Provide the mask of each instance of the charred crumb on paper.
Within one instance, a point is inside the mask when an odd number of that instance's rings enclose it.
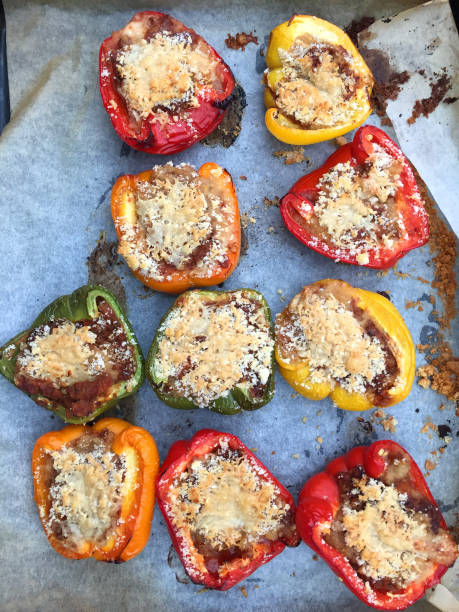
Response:
[[[263,198],[264,204],[264,208],[267,209],[273,207],[279,207],[280,205],[280,198],[276,196],[274,198],[270,199],[266,197]]]
[[[227,108],[226,114],[221,122],[214,131],[201,141],[200,144],[212,147],[220,145],[227,149],[235,142],[241,131],[241,126],[243,114],[247,104],[245,91],[237,81],[235,87],[231,96],[231,100]]]
[[[225,41],[226,46],[231,49],[245,51],[246,46],[251,43],[258,45],[258,37],[254,35],[252,31],[248,33],[242,32],[232,35],[229,32]]]
[[[305,150],[304,147],[297,147],[290,150],[280,150],[273,153],[274,157],[283,159],[285,165],[290,165],[303,162],[306,159],[304,153]]]

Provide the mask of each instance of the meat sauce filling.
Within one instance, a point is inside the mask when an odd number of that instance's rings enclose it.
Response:
[[[239,559],[249,559],[257,553],[262,546],[268,551],[275,541],[290,542],[297,537],[293,509],[281,496],[276,486],[258,476],[242,450],[234,449],[223,443],[211,453],[193,460],[191,464],[176,483],[179,488],[177,497],[174,496],[172,513],[182,513],[186,519],[178,518],[174,523],[180,527],[182,535],[188,538],[200,556],[207,571],[216,576],[222,575],[228,570],[227,563]]]
[[[97,305],[99,314],[93,319],[81,320],[74,323],[64,319],[54,319],[34,329],[29,335],[21,347],[16,363],[15,372],[15,384],[28,394],[43,396],[37,400],[48,408],[48,400],[64,406],[68,417],[82,417],[91,414],[104,399],[113,385],[130,379],[136,371],[136,365],[133,348],[128,341],[125,331],[110,305],[104,299],[98,298]],[[59,347],[56,341],[47,352],[45,344],[40,349],[40,342],[58,336],[63,329],[69,329],[69,334],[63,334],[62,342]],[[69,363],[67,372],[64,366]]]
[[[413,485],[409,475],[411,459],[407,456],[390,456],[388,466],[379,479],[369,478],[362,465],[337,475],[340,508],[334,518],[330,532],[324,537],[327,543],[346,557],[358,575],[376,591],[394,594],[407,587],[410,582],[421,580],[432,572],[432,564],[452,565],[457,556],[457,547],[449,534],[442,526],[442,518],[438,507],[420,493]],[[348,534],[347,524],[355,527],[360,535]],[[367,516],[372,516],[372,523],[369,527]],[[380,505],[378,513],[369,513]],[[392,505],[386,503],[391,494]],[[350,516],[355,518],[349,523]]]

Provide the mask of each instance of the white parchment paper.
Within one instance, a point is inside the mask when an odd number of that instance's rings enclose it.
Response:
[[[285,229],[277,207],[265,208],[263,199],[283,195],[302,174],[321,165],[335,149],[334,141],[306,148],[309,163],[286,166],[272,154],[288,147],[275,140],[265,129],[261,74],[266,64],[259,52],[271,29],[297,12],[310,12],[342,26],[367,14],[380,18],[414,6],[414,1],[361,2],[349,0],[297,2],[200,0],[193,2],[56,1],[52,3],[6,0],[8,57],[13,119],[0,138],[0,200],[2,204],[0,254],[0,345],[30,324],[38,312],[52,300],[88,282],[87,260],[103,231],[106,242],[116,241],[110,213],[110,190],[117,175],[136,173],[168,160],[131,150],[117,137],[102,106],[98,89],[98,52],[101,41],[142,9],[166,10],[202,34],[228,62],[246,92],[248,101],[239,138],[230,148],[197,146],[172,157],[174,163],[189,162],[197,166],[212,160],[227,168],[234,178],[241,211],[256,220],[246,230],[249,248],[224,288],[253,287],[263,292],[275,316],[305,284],[327,277],[336,277],[370,290],[388,292],[393,303],[401,311],[416,343],[423,343],[438,330],[429,296],[433,290],[417,277],[432,281],[433,271],[428,245],[410,253],[397,266],[404,276],[338,264],[306,248]],[[67,560],[51,549],[43,532],[32,495],[31,450],[39,435],[64,425],[2,378],[0,382],[0,608],[9,612],[156,611],[279,610],[325,612],[362,612],[367,609],[305,545],[286,550],[242,583],[248,597],[237,587],[227,592],[202,592],[200,586],[183,583],[183,570],[171,552],[171,543],[164,521],[156,508],[149,544],[138,557],[122,565]],[[419,433],[428,419],[437,424],[450,422],[455,434],[452,403],[439,411],[444,398],[415,384],[406,401],[385,412],[398,420],[396,432],[384,431],[381,424],[368,422],[371,415],[337,410],[329,400],[313,402],[298,396],[277,374],[275,399],[258,411],[227,417],[204,410],[180,411],[161,404],[147,382],[131,402],[125,402],[113,413],[148,429],[156,439],[162,460],[175,439],[189,438],[200,428],[209,427],[237,434],[296,497],[305,480],[324,467],[329,460],[357,445],[389,437],[407,447],[420,466],[444,443],[436,436]],[[145,290],[121,260],[109,270],[124,284],[129,317],[146,355],[158,324],[174,297]],[[427,480],[449,523],[454,524],[458,493],[457,470],[458,448],[452,441]],[[244,52],[226,49],[226,34],[255,30],[261,46],[249,45]],[[423,310],[405,309],[406,300],[421,300]],[[414,610],[432,610],[425,600],[415,605]],[[424,363],[424,356],[417,354],[417,365]],[[449,339],[459,331],[454,325]]]

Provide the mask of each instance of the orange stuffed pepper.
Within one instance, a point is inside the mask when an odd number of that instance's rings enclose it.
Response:
[[[179,293],[192,287],[210,286],[226,281],[237,265],[240,253],[241,235],[238,202],[232,179],[228,172],[216,164],[210,162],[205,164],[197,171],[188,164],[156,166],[151,170],[135,175],[125,175],[118,178],[112,190],[111,203],[112,215],[119,241],[119,250],[136,277],[147,286],[155,290],[170,293]]]
[[[265,119],[268,130],[280,141],[294,145],[307,145],[336,138],[360,126],[371,113],[370,96],[373,84],[372,74],[362,57],[348,36],[337,26],[317,17],[306,15],[295,15],[289,20],[272,29],[266,54],[267,69],[265,73],[265,104],[267,108]]]
[[[100,561],[121,563],[139,554],[146,545],[149,538],[154,506],[154,484],[159,464],[159,458],[155,442],[147,431],[116,418],[104,418],[92,426],[70,425],[59,431],[50,432],[40,437],[35,444],[32,459],[34,494],[43,528],[52,547],[63,556],[74,559],[93,557]]]

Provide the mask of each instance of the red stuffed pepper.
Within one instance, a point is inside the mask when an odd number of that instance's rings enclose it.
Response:
[[[418,467],[410,455],[398,444],[388,439],[370,445],[356,447],[346,454],[333,460],[323,472],[317,474],[308,480],[300,493],[296,520],[299,533],[303,540],[326,561],[330,567],[354,594],[368,605],[381,610],[403,610],[422,597],[427,589],[437,584],[446,571],[455,561],[458,551],[437,505]]]
[[[184,150],[211,133],[223,119],[233,91],[235,83],[231,70],[213,48],[193,30],[171,16],[159,12],[145,11],[136,14],[125,27],[115,32],[102,43],[99,56],[100,88],[103,104],[118,135],[131,147],[151,154],[169,154]]]
[[[295,505],[291,495],[236,436],[208,429],[199,431],[191,439],[178,441],[171,446],[168,456],[161,467],[156,486],[159,507],[164,517],[175,548],[190,578],[196,583],[218,590],[228,590],[284,550],[285,546],[295,546],[300,542],[295,527]]]
[[[429,237],[429,222],[410,163],[396,144],[379,128],[369,125],[358,129],[352,142],[342,146],[318,169],[300,179],[282,199],[280,208],[284,222],[291,233],[310,248],[337,261],[379,269],[391,267],[409,251],[425,244]]]

